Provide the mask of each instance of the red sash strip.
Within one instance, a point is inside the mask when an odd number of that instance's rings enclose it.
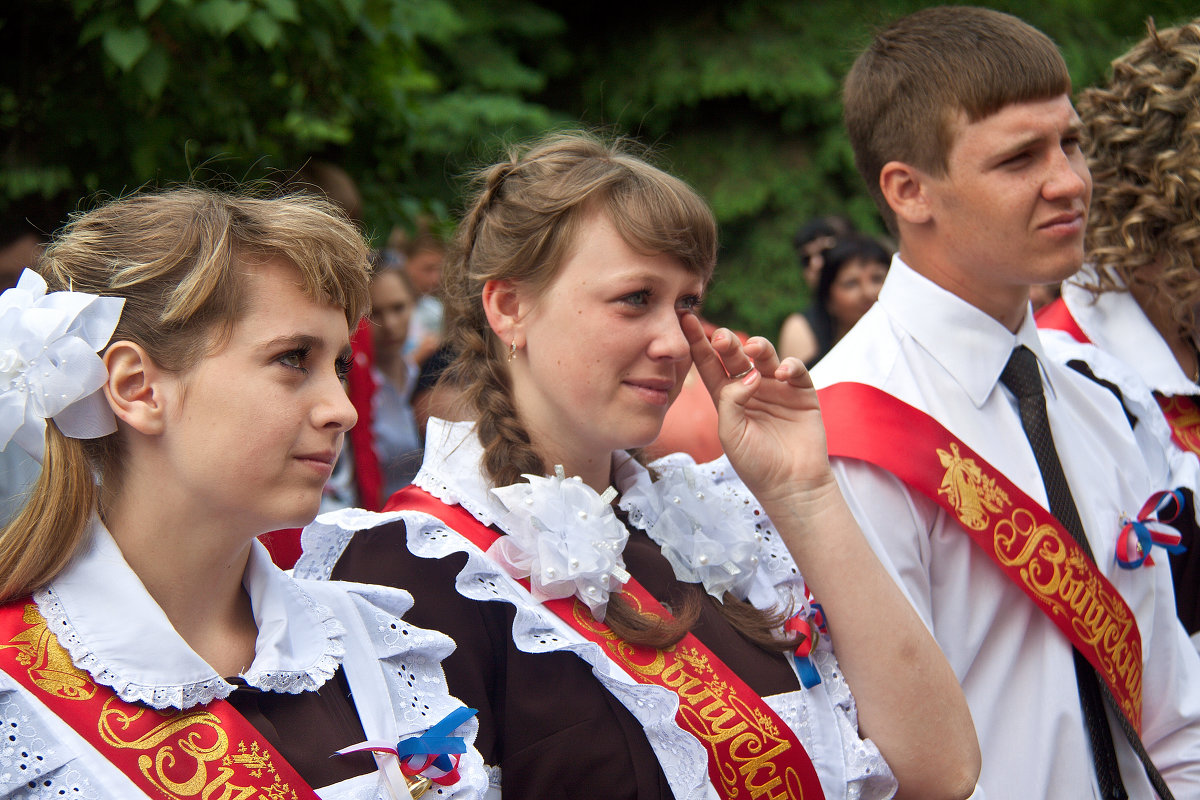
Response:
[[[1196,399],[1190,396],[1178,396],[1168,397],[1156,393],[1155,397],[1171,429],[1173,439],[1178,446],[1187,451],[1200,455],[1200,410],[1197,406]]]
[[[1058,521],[1050,513],[927,414],[874,387],[855,383],[840,383],[821,390],[819,395],[830,457],[853,458],[875,464],[940,505],[958,519],[969,536],[991,559],[1046,615],[1097,670],[1114,695],[1122,712],[1140,734],[1142,701],[1142,664],[1140,635],[1134,615],[1121,596]]]
[[[680,701],[676,718],[681,727],[692,734],[707,748],[710,779],[722,798],[745,800],[823,800],[823,792],[810,758],[790,727],[749,687],[692,634],[688,633],[680,643],[665,650],[628,644],[592,616],[587,606],[572,597],[542,603],[580,634],[599,646],[637,682],[662,686],[678,694]],[[449,506],[418,487],[410,486],[394,494],[383,510],[414,510],[434,516],[484,551],[501,535],[481,523],[460,506]],[[627,600],[639,610],[669,619],[669,612],[632,578],[622,589]],[[528,580],[519,581],[528,590]]]
[[[95,683],[87,672],[78,669],[47,626],[36,605],[28,597],[0,605],[0,667],[107,758],[150,798],[217,800],[318,800],[318,796],[292,767],[230,703],[220,700],[185,711],[158,711],[121,700],[110,687]]]
[[[1092,343],[1079,326],[1063,299],[1059,298],[1035,312],[1035,320],[1038,327],[1042,329],[1059,330],[1067,333],[1078,342],[1087,344]]]

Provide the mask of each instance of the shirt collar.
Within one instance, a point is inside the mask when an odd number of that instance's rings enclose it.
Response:
[[[112,687],[123,699],[144,702],[156,708],[186,708],[228,696],[234,689],[187,645],[130,567],[106,527],[95,517],[89,532],[90,542],[48,586],[34,597],[76,666],[87,671],[97,682]],[[255,540],[243,578],[258,629],[255,658],[241,678],[249,685],[268,691],[309,691],[322,685],[336,670],[344,650],[341,640],[344,630],[330,612],[310,598],[293,579],[274,565],[264,547]]]
[[[1014,348],[1024,343],[1037,356],[1048,392],[1053,393],[1054,387],[1044,365],[1045,358],[1032,313],[1028,309],[1020,326],[1015,334],[991,316],[915,271],[896,254],[879,297],[879,302],[893,321],[958,383],[977,408],[984,404],[996,386]]]

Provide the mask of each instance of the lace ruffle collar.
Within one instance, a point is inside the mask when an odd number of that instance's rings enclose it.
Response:
[[[77,667],[88,672],[99,683],[110,686],[123,700],[141,702],[155,708],[185,709],[228,696],[234,689],[184,642],[124,559],[110,533],[97,518],[92,521],[89,544],[48,587],[34,594],[35,602]],[[254,542],[243,580],[259,630],[254,661],[241,677],[248,685],[267,691],[294,693],[318,689],[332,676],[342,661],[344,628],[326,607],[319,605],[286,574],[274,566],[262,545]]]
[[[530,577],[535,599],[576,595],[602,620],[609,591],[629,579],[620,556],[628,537],[610,504],[620,490],[620,508],[627,513],[631,524],[647,533],[659,545],[681,582],[699,583],[719,601],[727,590],[745,599],[758,568],[761,537],[756,531],[749,505],[718,489],[711,475],[683,459],[657,463],[658,478],[623,451],[613,452],[616,487],[601,494],[557,468],[555,477],[526,476],[529,482],[491,489],[480,469],[483,451],[470,422],[450,423],[430,420],[429,452],[415,483],[448,503],[459,503],[485,524],[494,524],[507,533],[488,552],[515,577]]]

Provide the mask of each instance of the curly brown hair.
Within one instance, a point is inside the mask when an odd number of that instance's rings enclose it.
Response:
[[[1181,332],[1190,335],[1196,331],[1195,305],[1200,299],[1200,170],[1200,20],[1158,32],[1152,19],[1147,21],[1148,36],[1114,62],[1109,86],[1091,88],[1081,94],[1077,108],[1084,126],[1086,152],[1093,177],[1094,187],[1086,247],[1097,278],[1085,285],[1093,294],[1140,289],[1147,300],[1164,303]]]

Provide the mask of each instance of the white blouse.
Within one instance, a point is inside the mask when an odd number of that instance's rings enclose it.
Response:
[[[422,732],[461,704],[448,694],[440,663],[454,648],[447,636],[406,625],[400,617],[413,605],[409,594],[395,589],[340,582],[297,581],[276,567],[261,544],[254,542],[243,580],[259,631],[252,664],[239,678],[262,691],[296,693],[317,690],[343,666],[367,738],[392,741]],[[111,687],[122,699],[160,709],[189,709],[229,695],[234,689],[185,643],[126,562],[108,531],[95,519],[88,546],[34,600],[76,667],[88,672],[96,683]],[[130,798],[144,794],[99,752],[4,672],[0,672],[0,723],[7,735],[0,743],[0,798]],[[324,800],[384,800],[392,796],[378,771],[315,789]],[[436,795],[459,798],[479,798],[487,785],[482,761],[472,747],[461,759],[459,784]],[[473,743],[477,724],[472,718],[455,732]]]

